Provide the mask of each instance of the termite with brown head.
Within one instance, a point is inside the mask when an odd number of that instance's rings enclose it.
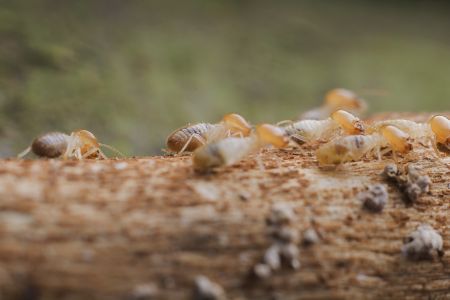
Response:
[[[319,140],[327,140],[338,134],[340,131],[348,135],[364,134],[365,130],[365,125],[359,118],[344,110],[338,110],[333,112],[330,117],[324,120],[304,120],[293,123],[289,121],[280,122],[279,125],[286,122],[287,126],[283,127],[290,138],[292,140],[298,144]]]
[[[446,149],[450,150],[450,121],[447,117],[439,115],[431,117],[427,123],[418,123],[413,121],[401,119],[380,121],[373,124],[366,130],[370,133],[379,131],[383,127],[390,125],[394,126],[409,134],[412,139],[423,142],[431,142],[432,145],[437,154],[439,155],[438,145],[442,145]]]
[[[69,135],[59,132],[52,132],[44,134],[34,139],[31,145],[24,151],[18,155],[19,159],[31,152],[40,157],[47,158],[56,158],[61,157],[65,159],[69,159],[74,158],[79,160],[84,159],[107,159],[106,155],[101,151],[101,147],[107,148],[123,156],[120,152],[111,146],[98,142],[97,138],[89,131],[85,130],[79,130],[73,132]]]
[[[182,127],[172,132],[168,137],[166,141],[166,145],[169,152],[177,153],[179,154],[185,152],[191,152],[203,145],[207,143],[211,143],[230,136],[238,136],[242,137],[250,135],[251,130],[251,126],[242,116],[232,113],[224,116],[221,122],[216,124],[204,123],[199,123]]]
[[[263,124],[256,126],[255,132],[252,132],[250,136],[242,138],[231,137],[223,139],[217,142],[204,145],[193,152],[193,163],[195,171],[205,172],[217,167],[234,164],[250,154],[255,152],[267,145],[272,145],[278,148],[282,148],[287,146],[289,141],[284,132],[281,128],[267,124]]]
[[[353,92],[349,90],[341,88],[335,88],[337,89],[330,90],[325,96],[324,102],[322,106],[311,110],[304,113],[300,115],[299,120],[321,120],[326,118],[333,112],[342,109],[351,112],[356,115],[360,115],[366,111],[367,107],[366,102]]]
[[[380,129],[380,132],[365,136],[361,135],[348,136],[335,139],[322,146],[316,151],[317,159],[321,165],[328,165],[332,164],[336,165],[350,161],[360,160],[364,156],[375,150],[379,160],[381,157],[381,148],[385,147],[389,150],[392,150],[393,154],[398,153],[406,154],[412,150],[411,140],[407,134],[394,126],[389,125]]]

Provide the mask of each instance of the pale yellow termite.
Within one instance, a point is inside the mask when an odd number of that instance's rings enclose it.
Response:
[[[169,135],[166,141],[166,145],[170,153],[171,152],[180,153],[193,151],[204,144],[214,142],[229,136],[237,135],[242,137],[250,135],[251,129],[250,125],[242,116],[232,113],[224,116],[221,122],[215,124],[205,123],[201,123],[185,126],[174,131]]]
[[[257,126],[254,132],[252,132],[250,136],[242,138],[231,137],[223,139],[214,143],[207,144],[194,151],[193,156],[193,164],[196,171],[204,172],[220,166],[231,165],[241,160],[252,153],[257,151],[267,145],[272,145],[278,148],[282,148],[288,145],[288,139],[285,135],[285,133],[281,128],[267,124],[262,124]]]
[[[415,140],[421,141],[430,142],[437,153],[439,153],[437,146],[439,144],[450,150],[450,121],[447,117],[439,115],[431,117],[427,123],[418,123],[413,121],[401,119],[380,121],[373,124],[368,128],[368,132],[375,132],[384,126],[388,125],[392,125],[398,128],[407,133]]]
[[[391,125],[388,125],[383,127],[377,132],[370,135],[357,135],[341,137],[331,141],[321,146],[316,152],[317,159],[321,165],[339,164],[350,161],[355,161],[359,160],[364,156],[374,151],[375,151],[379,159],[381,158],[381,148],[386,147],[394,153],[400,153],[405,154],[412,150],[411,140],[408,134],[396,127]]]
[[[330,117],[324,120],[304,120],[293,123],[287,123],[288,125],[284,127],[287,135],[294,141],[298,143],[307,142],[318,140],[327,140],[333,137],[340,131],[348,135],[363,134],[365,131],[365,125],[359,118],[344,110],[338,110],[333,112]],[[286,123],[288,121],[284,121],[278,124]]]
[[[304,113],[299,116],[299,120],[321,120],[326,118],[334,111],[342,109],[353,113],[354,114],[359,116],[366,111],[367,105],[365,101],[352,91],[345,89],[341,88],[333,89],[326,93],[325,97],[324,102],[320,107],[310,110]]]
[[[106,155],[101,151],[101,147],[106,147],[113,151],[122,155],[119,151],[108,145],[99,143],[97,139],[90,131],[84,130],[73,131],[70,135],[60,132],[52,132],[44,134],[34,139],[31,145],[24,151],[18,155],[19,159],[31,152],[40,157],[49,158],[55,158],[60,157],[66,159],[74,158],[79,160],[84,159],[107,159]]]

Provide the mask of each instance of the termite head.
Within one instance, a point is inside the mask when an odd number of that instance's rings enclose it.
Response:
[[[343,128],[345,132],[352,135],[363,134],[365,130],[365,128],[364,124],[359,118],[348,112],[344,110],[338,110],[333,113],[332,112],[331,118],[335,121]]]
[[[329,91],[325,96],[325,105],[333,110],[340,109],[349,109],[347,110],[362,112],[366,110],[367,106],[366,102],[358,96],[353,92],[349,90],[341,88],[337,88]]]
[[[279,127],[273,125],[267,124],[261,124],[256,126],[256,134],[260,141],[265,144],[270,144],[277,148],[282,148],[286,147],[289,143],[289,140],[284,130]]]
[[[222,120],[225,125],[229,128],[232,133],[240,133],[244,136],[248,136],[250,134],[251,130],[251,126],[241,115],[233,113],[224,116]]]
[[[436,136],[436,141],[444,145],[449,149],[450,149],[450,120],[444,116],[440,116],[438,115],[432,117],[429,122],[431,129]]]
[[[96,137],[90,131],[84,130],[79,130],[72,133],[73,136],[78,139],[81,154],[83,155],[94,148],[100,149],[100,145]],[[92,154],[95,155],[95,153]]]
[[[412,147],[411,140],[408,134],[396,127],[391,125],[388,125],[381,128],[381,133],[383,136],[388,142],[394,151],[401,153],[406,153],[412,150]]]

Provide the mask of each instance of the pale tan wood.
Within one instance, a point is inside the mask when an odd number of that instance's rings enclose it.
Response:
[[[2,299],[129,299],[140,295],[153,295],[153,299],[191,299],[194,277],[201,274],[220,284],[231,299],[450,299],[450,254],[448,250],[441,260],[413,262],[405,260],[400,253],[403,238],[423,222],[429,223],[443,236],[445,249],[450,249],[450,157],[438,162],[432,150],[417,146],[413,160],[432,179],[431,193],[424,196],[412,206],[405,205],[395,187],[389,185],[390,200],[381,215],[363,211],[355,195],[371,184],[382,182],[379,175],[388,159],[382,161],[370,160],[347,164],[335,171],[318,169],[311,145],[296,149],[264,151],[261,157],[266,170],[260,171],[253,157],[235,166],[222,168],[213,174],[200,176],[192,171],[190,157],[153,157],[115,161],[3,160],[0,166],[0,288]],[[321,243],[301,249],[301,268],[297,270],[284,269],[265,281],[251,279],[248,274],[270,244],[265,219],[273,203],[286,203],[294,208],[298,219],[293,226],[302,233],[313,224],[322,237]]]

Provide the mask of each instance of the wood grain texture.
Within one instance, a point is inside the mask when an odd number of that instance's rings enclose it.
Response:
[[[381,215],[363,211],[356,195],[370,185],[382,182],[379,174],[390,159],[349,163],[336,170],[319,169],[313,153],[316,144],[295,149],[279,150],[265,150],[260,154],[266,170],[259,170],[253,157],[234,166],[222,168],[209,175],[197,175],[192,170],[190,157],[154,157],[122,160],[84,161],[37,160],[33,161],[3,160],[0,166],[0,296],[5,299],[191,299],[194,279],[198,275],[204,275],[222,286],[229,299],[450,299],[450,157],[437,161],[432,150],[417,145],[414,156],[408,158],[432,179],[431,191],[412,206],[406,206],[395,186],[388,185],[389,201]],[[320,243],[301,249],[301,267],[297,270],[283,269],[266,280],[254,280],[248,274],[270,245],[265,219],[274,203],[285,203],[294,209],[298,219],[293,225],[300,233],[313,226],[321,236]],[[411,262],[401,256],[402,239],[423,222],[429,223],[442,235],[446,252],[441,260]]]

